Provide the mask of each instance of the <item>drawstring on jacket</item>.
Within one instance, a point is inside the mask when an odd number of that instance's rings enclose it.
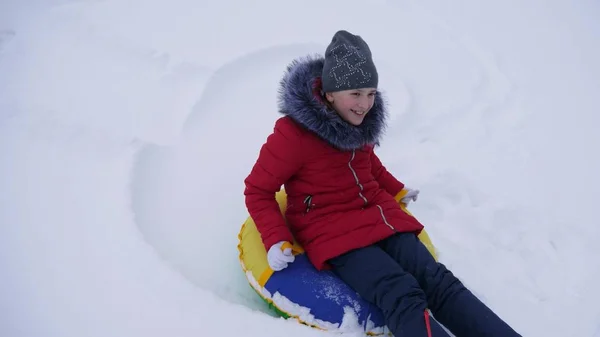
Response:
[[[430,323],[430,319],[429,314],[427,310],[428,309],[425,309],[424,314],[425,323],[427,331],[427,337],[432,337],[432,335]]]

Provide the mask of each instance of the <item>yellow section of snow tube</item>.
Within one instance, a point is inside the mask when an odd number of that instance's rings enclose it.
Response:
[[[438,261],[437,251],[432,243],[430,238],[425,229],[424,228],[418,237],[420,240],[426,247],[435,260]],[[406,204],[400,201],[408,192],[408,191],[404,189],[396,195],[395,198],[399,203],[402,210],[406,213],[414,217],[414,215],[407,210]]]
[[[267,253],[262,241],[261,237],[252,218],[249,217],[244,223],[238,236],[239,242],[238,246],[240,261],[245,272],[251,272],[252,276],[259,286],[263,287],[273,271],[268,265],[267,258]],[[276,193],[276,199],[280,207],[280,211],[284,214],[286,205],[286,193],[282,190]],[[292,248],[295,255],[305,251],[295,242]]]
[[[327,320],[319,319],[316,308],[298,306],[296,303],[291,303],[286,297],[285,289],[274,289],[272,284],[277,282],[288,283],[298,282],[298,278],[314,278],[315,283],[323,282],[322,278],[329,279],[329,287],[332,281],[332,276],[324,272],[316,272],[312,266],[308,265],[307,259],[301,246],[294,242],[292,248],[294,253],[297,257],[296,261],[283,271],[274,274],[268,265],[267,254],[260,235],[252,218],[248,217],[242,226],[238,237],[239,241],[238,245],[240,264],[251,286],[268,304],[279,315],[286,318],[293,318],[302,323],[323,330],[342,332],[345,323],[340,319],[332,323],[333,320]],[[382,322],[382,318],[377,316],[376,311],[365,307],[370,305],[362,301],[357,307],[361,307],[363,312],[369,310],[368,315],[361,317],[364,324],[363,328],[366,335],[379,335],[390,334]],[[419,238],[437,261],[436,251],[427,233],[423,229]],[[280,190],[275,196],[283,215],[286,205],[286,197],[285,190]],[[288,277],[285,273],[291,273],[294,268],[306,268],[306,273],[301,276],[291,276],[282,282],[276,278]],[[406,213],[411,215],[404,204],[400,203],[401,207]],[[342,284],[333,284],[338,290],[346,286]],[[396,197],[399,201],[403,196],[404,191]],[[308,290],[304,295],[309,297],[313,295]],[[338,310],[347,310],[340,308],[334,308]]]

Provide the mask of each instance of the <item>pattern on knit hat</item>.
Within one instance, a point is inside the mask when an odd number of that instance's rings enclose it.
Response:
[[[329,76],[335,80],[334,88],[339,89],[343,87],[350,87],[354,85],[350,83],[350,78],[357,80],[354,84],[364,85],[371,82],[372,73],[362,68],[368,61],[367,57],[355,46],[350,46],[346,44],[342,44],[335,47],[331,50],[332,56],[334,57],[335,63],[329,71]],[[356,76],[354,75],[360,72],[360,76]]]
[[[367,43],[359,36],[344,30],[339,30],[333,37],[325,52],[325,61],[322,76],[323,88],[324,92],[332,92],[363,88],[377,88],[378,82],[378,75],[376,67],[373,61],[370,49]]]

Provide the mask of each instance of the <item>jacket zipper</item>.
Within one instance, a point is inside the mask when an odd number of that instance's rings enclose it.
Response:
[[[364,205],[367,205],[368,201],[364,195],[362,194],[363,188],[362,184],[361,184],[355,171],[351,164],[355,157],[355,150],[352,150],[352,155],[348,163],[348,166],[352,173],[355,179],[355,181],[360,190],[359,193],[360,198],[364,201]],[[385,216],[382,207],[379,205],[375,205],[379,208],[380,214],[385,224],[391,229],[395,231],[396,231],[394,227],[390,225]]]
[[[352,153],[352,155],[348,163],[348,166],[352,173],[355,179],[355,181],[358,186],[360,190],[359,195],[362,200],[363,200],[365,206],[366,204],[367,206],[368,201],[364,195],[362,194],[363,188],[362,184],[360,184],[358,177],[356,173],[351,164],[355,157],[355,150],[353,150]]]

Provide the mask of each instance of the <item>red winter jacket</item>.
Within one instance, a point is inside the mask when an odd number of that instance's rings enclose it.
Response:
[[[274,130],[262,147],[257,160],[245,182],[246,207],[257,226],[267,251],[276,242],[297,240],[304,248],[309,259],[318,270],[328,269],[327,260],[354,249],[370,245],[397,232],[420,232],[423,227],[416,219],[402,211],[394,197],[405,186],[386,170],[373,150],[383,130],[386,113],[382,99],[378,96],[373,107],[358,128],[345,122],[318,99],[319,79],[323,59],[308,59],[293,62],[282,82],[280,110],[285,116],[276,121]],[[274,196],[283,184],[287,195],[287,209],[283,218]]]

